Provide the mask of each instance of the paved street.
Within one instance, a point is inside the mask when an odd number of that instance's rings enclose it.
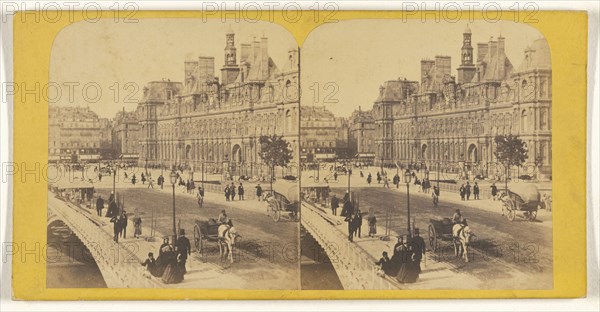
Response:
[[[528,222],[517,218],[513,223],[501,216],[499,209],[496,211],[471,207],[474,203],[462,204],[447,200],[444,196],[457,196],[453,193],[442,194],[439,208],[434,209],[429,195],[418,193],[411,189],[411,218],[415,220],[416,227],[420,228],[423,236],[427,242],[427,229],[431,219],[440,219],[444,217],[451,217],[455,209],[459,208],[477,237],[472,262],[467,263],[455,258],[452,244],[448,242],[440,242],[442,249],[431,256],[434,260],[448,263],[451,270],[472,275],[482,282],[482,285],[473,285],[473,289],[481,287],[486,289],[513,288],[517,285],[522,289],[533,288],[540,289],[552,287],[552,230],[550,221]],[[406,193],[380,187],[352,188],[359,199],[361,211],[366,212],[373,206],[380,227],[385,225],[386,207],[393,207],[391,228],[395,233],[406,233],[407,215]],[[549,220],[552,214],[539,210],[540,219]],[[340,196],[345,192],[346,188],[333,188],[332,190]],[[480,203],[489,205],[489,199]],[[363,234],[366,228],[366,222],[363,222]]]
[[[195,263],[207,262],[236,275],[248,283],[257,284],[271,283],[268,285],[260,285],[264,288],[291,289],[297,288],[299,284],[298,262],[298,222],[282,222],[276,223],[266,215],[266,209],[256,200],[225,202],[220,200],[220,194],[208,193],[202,209],[198,207],[194,196],[183,194],[176,189],[176,214],[181,227],[186,230],[187,236],[193,244],[193,228],[195,220],[203,220],[217,217],[222,209],[225,209],[242,237],[238,245],[238,251],[236,255],[236,262],[232,265],[227,261],[220,261],[218,245],[214,242],[205,241],[207,257],[203,259],[197,254]],[[142,218],[145,226],[150,227],[152,212],[156,220],[156,231],[165,235],[172,235],[172,196],[170,187],[162,191],[137,187],[118,190],[118,194],[125,197],[125,208],[128,213],[133,213],[137,211]],[[105,198],[109,197],[110,189],[100,189],[96,191]]]

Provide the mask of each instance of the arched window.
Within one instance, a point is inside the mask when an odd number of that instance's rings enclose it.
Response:
[[[524,108],[521,113],[520,126],[522,132],[526,131],[527,129],[527,112]]]

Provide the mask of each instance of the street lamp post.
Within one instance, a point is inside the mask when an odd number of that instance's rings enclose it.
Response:
[[[350,192],[350,186],[351,182],[350,177],[351,179],[350,168],[351,164],[348,164],[347,172],[348,178],[348,194],[352,194]]]
[[[172,185],[172,196],[173,194],[172,202],[173,226],[173,237],[172,244],[175,245],[177,239],[176,224],[176,218],[175,197],[175,186],[177,179],[177,175],[173,170],[170,175],[170,181]]]
[[[409,187],[411,180],[412,176],[409,170],[407,169],[404,174],[404,182],[406,183],[407,191],[407,230],[409,238],[412,238],[411,223],[410,208],[410,204]]]
[[[439,191],[440,175],[439,177],[440,171],[440,163],[438,160],[437,165],[437,188]]]

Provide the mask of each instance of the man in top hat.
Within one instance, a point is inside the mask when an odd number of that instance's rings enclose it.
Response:
[[[180,229],[179,232],[179,236],[175,245],[177,254],[182,266],[183,272],[185,275],[186,271],[185,265],[189,254],[190,256],[191,254],[191,245],[189,240],[186,236],[185,238],[185,233],[184,229]]]
[[[410,244],[413,248],[414,252],[414,260],[419,263],[425,254],[426,250],[426,247],[424,239],[419,235],[420,233],[419,228],[415,228],[414,233],[414,235],[410,243]],[[419,266],[419,272],[420,270],[420,264]]]

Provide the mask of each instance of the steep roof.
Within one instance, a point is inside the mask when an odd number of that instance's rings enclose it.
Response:
[[[525,54],[524,58],[518,68],[518,72],[528,71],[534,69],[551,69],[551,58],[550,49],[547,40],[544,38],[535,40],[530,46],[528,46],[524,52]]]

